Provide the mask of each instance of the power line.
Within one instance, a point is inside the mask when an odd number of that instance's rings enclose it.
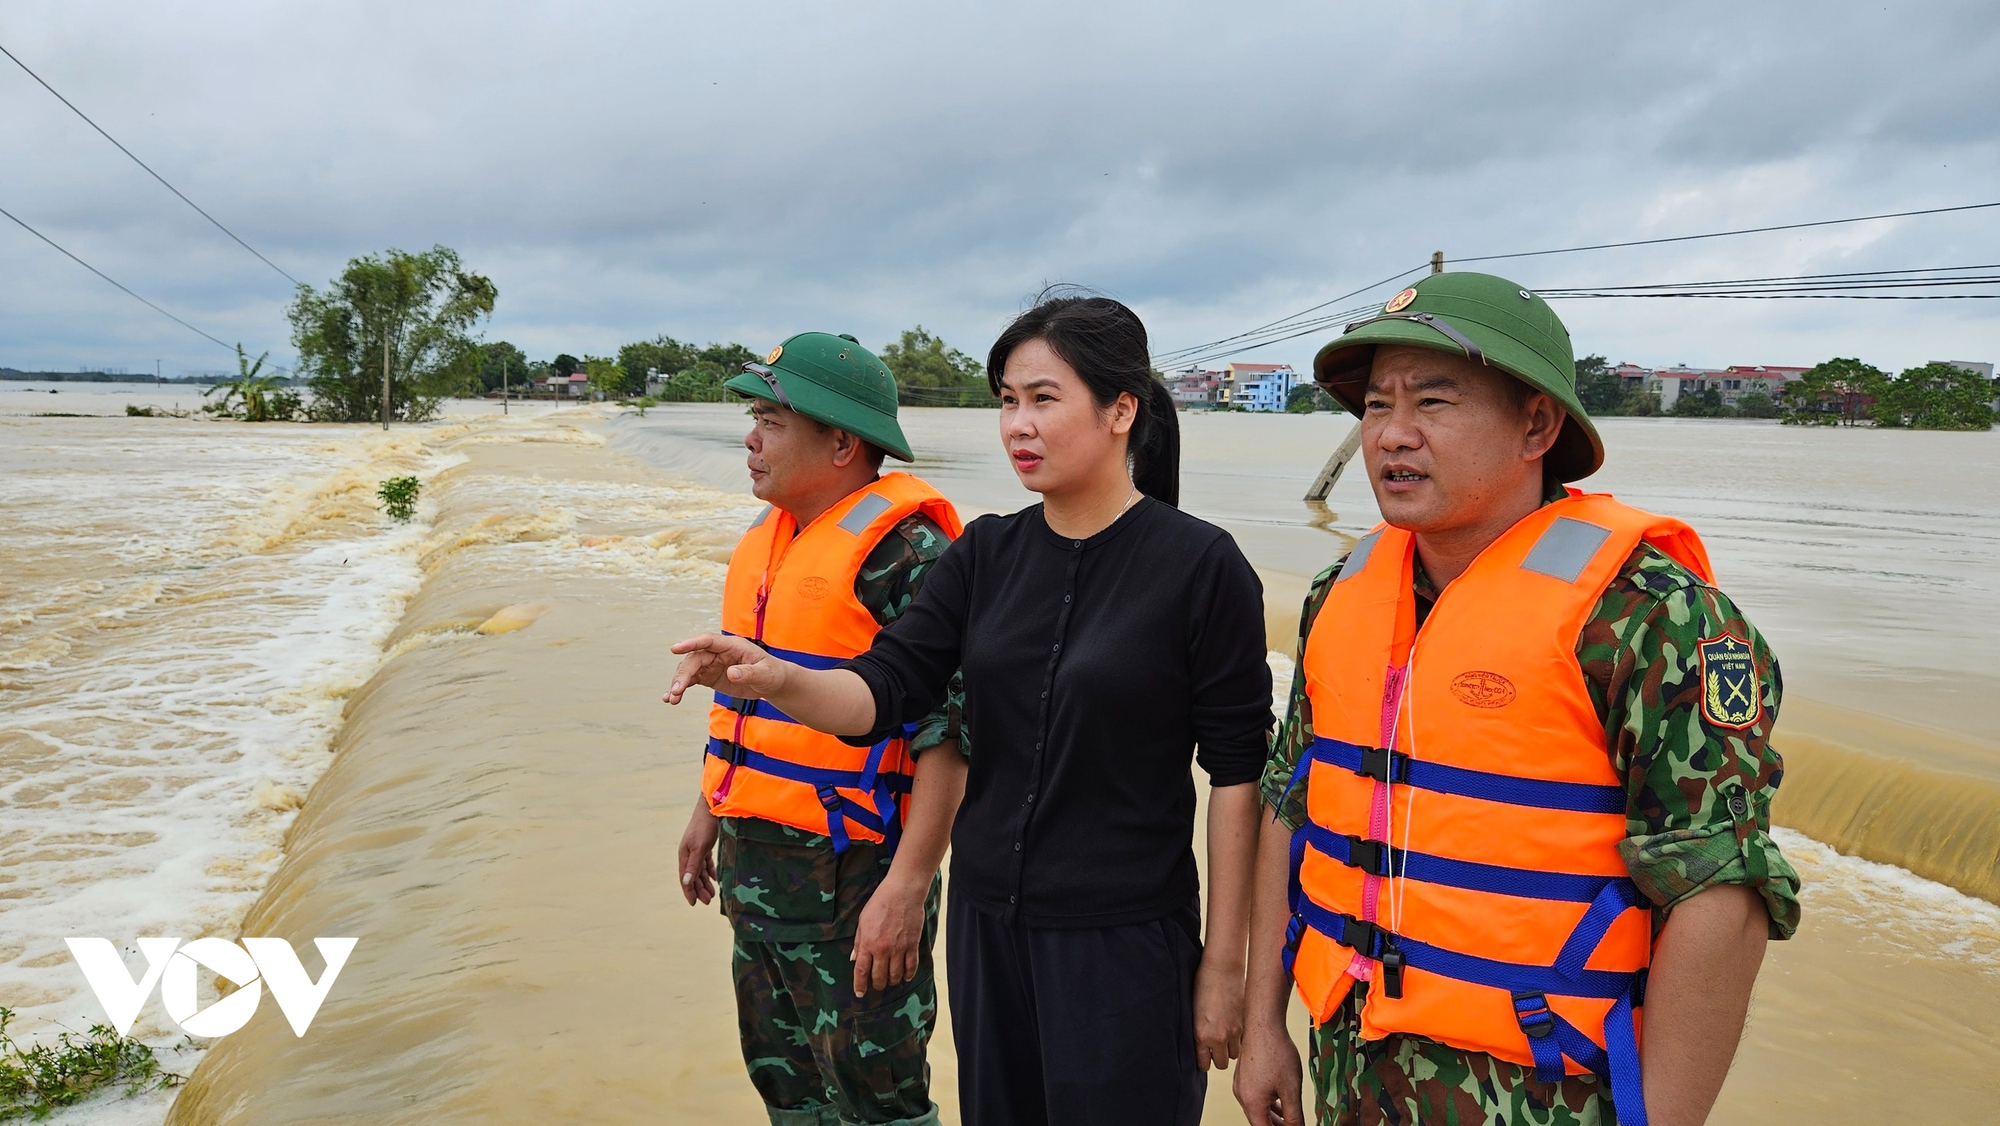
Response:
[[[1534,287],[1536,292],[1543,293],[1573,290],[1638,290],[1801,282],[1824,280],[1884,278],[1894,275],[1927,274],[1959,274],[1979,270],[2000,270],[2000,263],[1959,266],[1889,269],[1684,282],[1675,282],[1620,286],[1598,285],[1557,286]],[[1969,277],[1954,278],[1910,279],[1914,281],[1978,281],[1983,279]]]
[[[1895,294],[1557,294],[1547,300],[1577,300],[1581,298],[1709,298],[1713,300],[1741,300],[1745,302],[1781,302],[1785,300],[1821,300],[1825,302],[1934,302],[1987,302],[2000,298],[1999,294]]]
[[[1279,319],[1235,335],[1161,354],[1155,360],[1155,366],[1184,362],[1181,357],[1210,350],[1223,345],[1254,336],[1261,332],[1296,327],[1292,322],[1335,303],[1346,300],[1368,291],[1401,279],[1428,267],[1427,262]]]
[[[0,213],[19,226],[116,288],[193,332],[233,352],[234,347],[198,328],[133,291],[80,258],[10,212],[0,207]]]
[[[1346,319],[1333,314],[1308,321],[1299,319],[1336,302],[1407,277],[1426,267],[1419,266],[1265,325],[1213,341],[1162,354],[1155,359],[1155,366],[1162,367],[1194,364],[1263,347],[1316,332]],[[1629,247],[1654,245],[1919,216],[1952,213],[2000,207],[2000,201],[1933,208],[1731,230],[1503,254],[1461,257],[1450,260],[1455,263],[1483,262]],[[1549,291],[1565,297],[1611,297],[1625,295],[1613,291],[1625,288],[1661,289],[1665,286],[1645,287],[1579,287],[1577,292]],[[1915,298],[1882,297],[1869,299],[1955,299],[1944,295]],[[1832,277],[1841,275],[1801,275],[1794,278],[1766,280],[1797,280],[1817,276]],[[1939,271],[1995,268],[1991,267],[1950,267]],[[1922,270],[1909,270],[1892,273],[1918,273]],[[1663,292],[1643,296],[1672,296]],[[1709,283],[1681,283],[1689,286]]]
[[[135,163],[219,230],[295,285],[302,284],[195,203],[112,136],[1,44],[0,54],[4,54],[39,84]]]
[[[1985,203],[1887,213],[1837,219],[1796,223],[1687,235],[1503,254],[1452,258],[1455,263],[1492,261],[1606,249],[1682,242],[1750,234],[1847,224],[1896,218],[1948,213],[2000,207],[2000,201]]]

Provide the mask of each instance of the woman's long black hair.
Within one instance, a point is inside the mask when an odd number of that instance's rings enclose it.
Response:
[[[1145,495],[1178,507],[1180,439],[1177,413],[1168,387],[1153,374],[1146,328],[1135,313],[1122,303],[1106,297],[1045,290],[1034,306],[1007,326],[990,349],[987,370],[992,394],[999,396],[1007,359],[1018,346],[1030,340],[1041,339],[1085,381],[1099,409],[1108,408],[1122,392],[1134,395],[1139,408],[1128,440],[1134,483]]]

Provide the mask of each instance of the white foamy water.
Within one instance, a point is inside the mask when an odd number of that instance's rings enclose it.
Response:
[[[406,473],[428,478],[446,463],[425,448],[420,433],[146,420],[0,419],[0,558],[9,580],[0,593],[0,1004],[18,1011],[12,1033],[25,1044],[106,1019],[61,942],[66,936],[102,936],[120,943],[138,966],[137,935],[230,936],[278,860],[285,828],[325,762],[344,696],[373,673],[384,641],[417,586],[423,521],[396,526],[375,511],[378,480]],[[180,1039],[152,1000],[132,1033],[158,1045]]]

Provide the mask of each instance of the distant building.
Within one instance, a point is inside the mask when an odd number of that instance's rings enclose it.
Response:
[[[1723,403],[1728,406],[1735,406],[1745,394],[1760,393],[1776,400],[1781,398],[1788,383],[1799,378],[1811,369],[1804,367],[1772,365],[1730,365],[1719,378],[1719,389]]]
[[[589,391],[589,376],[587,372],[579,371],[565,377],[558,374],[551,374],[542,378],[543,387],[549,392],[560,395],[565,394],[575,397],[585,397]]]
[[[1989,379],[1993,378],[1995,365],[1990,362],[1960,361],[1940,361],[1935,360],[1926,362],[1933,364],[1942,364],[1970,372]]]
[[[1176,406],[1182,408],[1213,408],[1219,404],[1221,388],[1225,373],[1194,368],[1189,368],[1182,371],[1166,374],[1165,380]]]
[[[1222,388],[1223,402],[1227,405],[1260,412],[1280,412],[1285,411],[1289,394],[1297,384],[1297,377],[1291,365],[1232,363],[1226,367]]]
[[[1723,369],[1692,368],[1685,365],[1654,369],[1628,363],[1620,363],[1611,367],[1625,389],[1640,389],[1658,398],[1662,411],[1672,410],[1682,396],[1715,390],[1724,406],[1735,407],[1745,395],[1760,393],[1778,400],[1789,382],[1800,377],[1809,369],[1804,367],[1773,365],[1731,365]]]

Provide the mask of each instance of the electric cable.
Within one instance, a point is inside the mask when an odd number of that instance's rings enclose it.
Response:
[[[203,209],[122,144],[1,44],[0,54],[4,54],[32,78],[120,151],[219,230],[296,286],[300,282]]]
[[[0,216],[4,216],[103,280],[157,312],[195,333],[234,353],[235,347],[200,329],[135,292],[83,260],[4,208],[0,208]]]

